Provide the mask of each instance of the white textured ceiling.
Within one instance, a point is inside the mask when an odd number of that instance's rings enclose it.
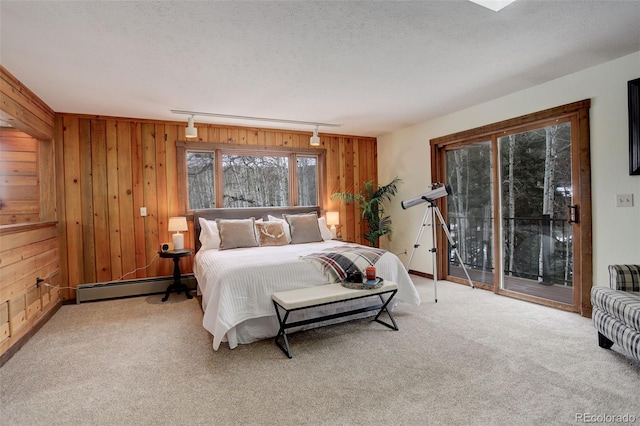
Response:
[[[170,109],[344,124],[338,129],[320,128],[320,132],[376,136],[523,89],[640,50],[640,1],[602,1],[570,0],[544,1],[519,0],[497,13],[465,0],[435,1],[298,2],[142,1],[0,1],[0,6],[0,63],[57,112],[64,112],[180,121],[187,118],[170,113]],[[268,123],[254,123],[199,117],[195,121],[267,127]],[[286,126],[279,124],[272,127],[312,130],[309,126]]]

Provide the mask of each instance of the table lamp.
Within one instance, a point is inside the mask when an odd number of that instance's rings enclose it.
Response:
[[[337,238],[337,234],[336,225],[339,225],[339,212],[327,212],[326,215],[326,220],[327,224],[330,228],[332,235],[333,238]]]
[[[170,217],[169,219],[168,232],[176,232],[173,236],[173,240],[174,250],[180,250],[184,249],[184,235],[179,232],[184,231],[188,230],[187,222],[185,217]]]

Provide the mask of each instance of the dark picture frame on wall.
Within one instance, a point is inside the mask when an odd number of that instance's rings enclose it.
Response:
[[[629,123],[629,147],[630,175],[640,175],[640,78],[628,81],[628,101]]]

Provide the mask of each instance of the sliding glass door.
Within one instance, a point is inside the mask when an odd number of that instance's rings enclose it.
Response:
[[[567,304],[573,303],[573,265],[572,261],[573,243],[572,227],[569,221],[568,209],[571,204],[573,188],[571,172],[571,122],[555,123],[508,135],[498,138],[501,216],[500,227],[502,249],[501,288],[507,290]]]
[[[584,124],[589,109],[583,109],[585,103],[576,103],[577,110],[573,115],[560,108],[558,117],[542,119],[536,116],[529,121],[520,118],[475,130],[432,140],[432,152],[434,161],[433,181],[447,183],[453,194],[438,200],[455,245],[446,252],[439,251],[438,270],[447,272],[438,277],[466,283],[464,267],[475,284],[496,292],[588,314],[590,283],[581,283],[584,276],[591,278],[590,194],[588,184],[589,179],[588,128]],[[439,246],[447,246],[448,242],[443,235],[439,235]],[[462,260],[461,265],[455,252],[456,248]]]
[[[456,244],[458,251],[470,277],[474,281],[486,284],[494,284],[493,239],[493,214],[491,141],[482,141],[446,151],[446,181],[452,189],[452,194],[447,197],[447,215],[446,219],[452,238]],[[466,276],[457,256],[449,245],[448,274],[465,280]]]

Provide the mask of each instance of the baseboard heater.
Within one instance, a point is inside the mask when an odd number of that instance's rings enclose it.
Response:
[[[167,276],[165,277],[157,277],[145,279],[138,279],[88,284],[81,284],[76,287],[76,303],[99,300],[136,296],[151,294],[164,293],[169,285],[173,284],[173,276]],[[181,282],[185,284],[192,290],[196,289],[197,284],[193,274],[186,274],[181,276]]]

